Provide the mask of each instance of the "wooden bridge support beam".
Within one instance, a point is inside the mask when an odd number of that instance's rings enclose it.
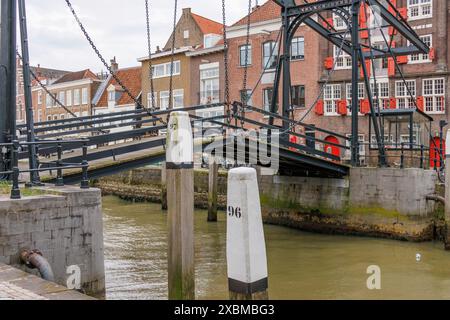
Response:
[[[168,288],[170,300],[195,300],[195,274],[194,251],[194,176],[193,145],[192,130],[188,112],[172,112],[168,128],[168,133],[166,157],[166,163],[168,218]]]
[[[209,173],[208,196],[208,222],[217,222],[218,204],[218,174],[219,166],[216,161],[214,156],[209,161]]]

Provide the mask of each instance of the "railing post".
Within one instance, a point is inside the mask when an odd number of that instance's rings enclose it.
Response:
[[[88,151],[87,142],[84,142],[83,145],[82,150],[83,154],[82,167],[82,174],[81,189],[89,189],[88,170],[88,166],[87,155]]]
[[[19,142],[19,141],[15,140],[13,141],[12,150],[12,171],[13,171],[12,175],[13,181],[10,198],[15,200],[20,199],[21,199],[21,195],[19,185],[19,177],[20,171],[18,165]]]
[[[404,169],[405,165],[404,164],[404,144],[402,141],[401,146],[401,161],[400,168],[403,169]]]
[[[423,169],[424,169],[424,146],[422,143],[421,148],[420,164],[420,168]]]
[[[57,176],[56,185],[57,187],[61,187],[64,186],[63,176],[62,169],[62,146],[60,142],[59,142],[57,146],[57,153],[58,159],[56,163],[58,168],[57,171]],[[61,139],[58,139],[58,141],[61,141]]]

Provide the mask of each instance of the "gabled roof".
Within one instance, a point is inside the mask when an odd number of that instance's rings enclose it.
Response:
[[[267,21],[281,18],[281,7],[272,0],[268,0],[267,2],[260,6],[254,9],[250,15],[250,22],[251,24],[259,22]],[[246,25],[248,21],[248,15],[247,15],[233,25],[233,26],[237,26]]]
[[[217,34],[219,35],[223,33],[223,24],[204,17],[196,14],[195,13],[191,13],[192,18],[194,19],[203,34]]]
[[[116,75],[124,85],[124,86],[128,88],[134,97],[138,97],[141,91],[141,67],[134,67],[130,68],[119,69],[116,73]],[[108,92],[107,90],[111,85],[117,88],[121,88],[117,83],[115,79],[110,76],[100,88],[101,91],[98,98],[98,103],[96,103],[96,107],[108,107]],[[123,92],[116,104],[117,106],[133,104],[135,102],[128,95],[127,93]]]
[[[67,74],[62,77],[53,83],[54,84],[60,84],[75,81],[86,79],[99,80],[97,76],[93,72],[88,69],[80,71],[74,72],[72,72]]]

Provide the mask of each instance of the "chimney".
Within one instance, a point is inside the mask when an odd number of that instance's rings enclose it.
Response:
[[[157,46],[156,51],[156,53],[160,53],[161,51],[160,46]]]
[[[183,15],[191,15],[191,8],[183,8]]]
[[[118,63],[116,61],[116,57],[114,57],[111,61],[110,59],[111,64],[111,68],[113,71],[114,72],[118,71],[119,67]]]

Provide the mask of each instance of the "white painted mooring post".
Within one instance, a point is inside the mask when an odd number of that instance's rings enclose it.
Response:
[[[172,112],[168,126],[166,158],[166,175],[167,191],[168,213],[168,278],[169,300],[195,300],[195,294],[194,240],[194,185],[193,142],[191,123],[187,112]]]
[[[230,170],[228,180],[227,230],[227,253],[228,275],[230,298],[232,300],[268,300],[268,273],[265,241],[261,211],[259,191],[256,170],[252,168],[237,168]]]
[[[450,130],[448,130],[446,138],[445,171],[445,222],[446,226],[445,243],[445,249],[450,251]]]

